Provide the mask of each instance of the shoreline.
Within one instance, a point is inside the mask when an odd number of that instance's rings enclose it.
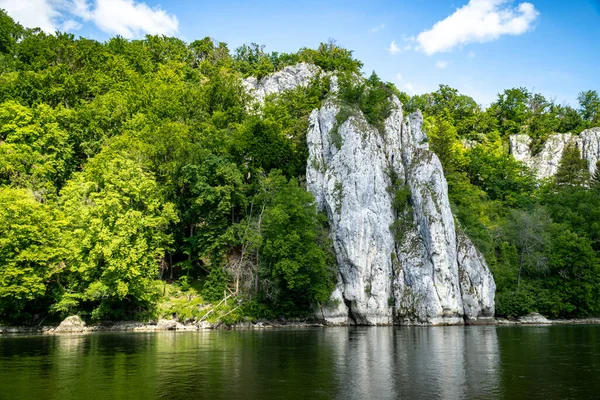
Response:
[[[132,321],[106,322],[93,325],[87,325],[82,321],[74,324],[70,322],[66,323],[70,317],[58,326],[0,326],[0,335],[13,334],[44,334],[48,335],[82,333],[121,332],[162,332],[166,331],[183,332],[211,330],[254,330],[277,329],[298,329],[321,328],[357,326],[363,327],[374,326],[413,327],[465,326],[517,326],[521,325],[530,326],[571,325],[600,325],[600,317],[594,318],[549,320],[539,314],[522,317],[519,319],[511,320],[504,318],[496,318],[480,322],[448,325],[416,324],[370,325],[338,324],[330,324],[314,321],[290,321],[286,322],[274,321],[244,322],[228,325],[220,323],[216,324],[206,322],[185,324],[172,320],[160,320],[156,322],[145,323]]]

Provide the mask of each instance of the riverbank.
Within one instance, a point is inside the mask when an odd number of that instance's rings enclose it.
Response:
[[[0,326],[0,334],[60,334],[106,332],[144,332],[167,331],[181,331],[220,330],[285,329],[297,329],[323,327],[332,326],[308,320],[304,321],[272,321],[242,322],[234,324],[212,323],[205,321],[198,323],[190,323],[184,324],[174,320],[163,319],[147,323],[131,321],[109,322],[88,325],[76,315],[63,320],[59,326]],[[600,318],[573,319],[549,320],[539,314],[531,314],[517,319],[495,318],[486,321],[486,325],[508,326],[513,325],[580,325],[587,324],[600,325]],[[481,325],[479,324],[464,324],[468,325]]]

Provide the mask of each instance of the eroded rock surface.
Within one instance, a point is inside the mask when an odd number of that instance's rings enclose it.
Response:
[[[457,235],[449,204],[446,181],[438,157],[428,149],[427,139],[421,128],[423,118],[419,112],[403,119],[401,104],[395,99],[395,109],[386,122],[384,133],[370,126],[358,109],[348,120],[337,126],[336,118],[339,108],[333,100],[311,114],[307,138],[309,150],[307,188],[314,194],[319,208],[327,211],[339,268],[339,281],[330,303],[322,306],[317,315],[332,324],[353,323],[374,325],[395,323],[414,324],[455,324],[493,316],[495,284],[485,261],[465,235]],[[410,195],[404,210],[394,210],[394,181],[408,186]],[[395,235],[390,228],[394,223],[397,227]]]
[[[86,324],[79,316],[75,315],[74,316],[70,316],[63,320],[60,324],[54,331],[58,333],[67,333],[84,332],[86,329]]]
[[[556,174],[564,150],[569,143],[575,143],[580,150],[582,158],[588,162],[588,167],[591,174],[595,173],[596,167],[596,163],[600,158],[600,127],[586,130],[579,135],[565,134],[554,134],[549,137],[541,151],[537,154],[533,155],[530,148],[531,140],[528,135],[512,135],[510,138],[510,150],[515,159],[524,163],[536,173],[537,177],[541,179],[548,178]]]
[[[340,125],[335,121],[340,108],[334,97],[336,90],[331,90],[334,94],[310,115],[307,138],[309,153],[306,179],[308,190],[314,194],[318,207],[327,212],[339,269],[338,283],[328,303],[319,307],[316,316],[329,324],[456,324],[493,316],[495,285],[485,260],[466,236],[457,232],[449,205],[447,185],[439,159],[429,149],[426,136],[421,129],[423,119],[420,112],[404,117],[400,102],[394,97],[394,110],[385,123],[384,131],[380,132],[369,124],[359,110]],[[267,95],[307,85],[319,69],[306,64],[299,64],[257,81],[247,79],[244,84],[259,102]],[[399,209],[393,205],[397,191],[408,189],[407,202]]]
[[[305,63],[299,63],[292,66],[288,66],[277,72],[266,76],[259,80],[255,77],[250,77],[243,80],[242,83],[246,91],[256,99],[259,103],[263,103],[267,95],[279,93],[299,87],[307,87],[313,78],[320,72],[319,68],[311,64]]]

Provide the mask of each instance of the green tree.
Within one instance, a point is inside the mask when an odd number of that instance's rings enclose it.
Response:
[[[60,285],[60,277],[66,267],[65,261],[69,253],[68,247],[64,240],[64,227],[65,221],[62,214],[56,208],[40,202],[30,190],[0,187],[0,319],[30,323],[43,316],[52,302]]]
[[[578,96],[578,100],[580,105],[580,110],[581,118],[585,121],[590,125],[600,123],[600,97],[597,91],[594,90],[582,91]]]
[[[430,142],[430,147],[436,154],[440,160],[444,171],[446,174],[451,172],[455,169],[456,163],[456,157],[458,150],[458,140],[457,131],[450,121],[449,111],[447,109],[446,112],[436,118],[432,118],[428,123],[429,129],[426,131]]]
[[[545,250],[546,242],[546,236],[550,226],[551,221],[546,212],[543,208],[537,207],[531,212],[520,210],[512,210],[509,218],[505,227],[506,234],[510,242],[517,248],[519,256],[519,267],[518,272],[517,287],[520,288],[523,271],[527,271],[531,274],[537,275],[544,274],[548,268],[548,263]]]
[[[120,154],[102,153],[89,162],[83,171],[75,176],[63,190],[61,194],[63,209],[69,220],[69,234],[72,241],[78,245],[69,266],[70,275],[67,293],[54,309],[64,312],[81,302],[93,308],[92,316],[97,318],[116,317],[129,317],[137,309],[149,311],[157,295],[154,283],[158,276],[159,266],[172,242],[172,236],[169,232],[169,226],[178,220],[173,205],[164,201],[159,188],[150,174],[137,163]]]
[[[555,176],[555,180],[558,185],[563,185],[580,186],[586,184],[590,178],[587,166],[587,162],[581,158],[580,151],[576,144],[571,142],[565,147]]]
[[[282,312],[288,314],[301,314],[310,310],[311,303],[327,301],[335,285],[335,275],[331,269],[333,261],[318,241],[323,240],[325,235],[320,234],[321,224],[312,195],[299,186],[296,179],[286,180],[279,171],[272,171],[267,178],[273,187],[272,197],[262,217],[262,234],[264,244],[260,252],[264,294],[271,303]]]
[[[500,132],[505,136],[520,133],[522,127],[525,123],[528,117],[528,106],[530,94],[528,90],[524,88],[509,89],[498,95],[498,100],[491,106],[498,120]]]

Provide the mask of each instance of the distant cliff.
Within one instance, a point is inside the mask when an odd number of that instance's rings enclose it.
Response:
[[[510,138],[510,152],[517,160],[524,163],[533,170],[540,179],[551,177],[556,173],[564,150],[569,143],[575,143],[580,150],[582,158],[587,161],[590,174],[594,174],[596,167],[596,163],[600,158],[600,127],[584,130],[580,135],[573,135],[569,133],[563,134],[554,134],[549,137],[545,143],[541,151],[537,154],[533,155],[530,147],[531,139],[528,135],[512,135]]]
[[[360,110],[353,110],[352,115],[341,123],[335,118],[340,111],[333,84],[333,92],[320,108],[313,111],[309,119],[307,182],[308,190],[315,195],[318,207],[327,212],[339,269],[338,283],[329,303],[321,306],[316,315],[331,324],[357,323],[362,324],[454,324],[493,317],[495,285],[485,260],[465,235],[457,231],[449,204],[446,181],[438,157],[429,149],[426,136],[421,129],[423,118],[418,112],[405,118],[398,98],[392,98],[393,109],[382,131],[370,125]],[[318,74],[318,70],[305,64],[298,64],[259,80],[245,80],[245,86],[260,102],[266,95],[305,85]]]

